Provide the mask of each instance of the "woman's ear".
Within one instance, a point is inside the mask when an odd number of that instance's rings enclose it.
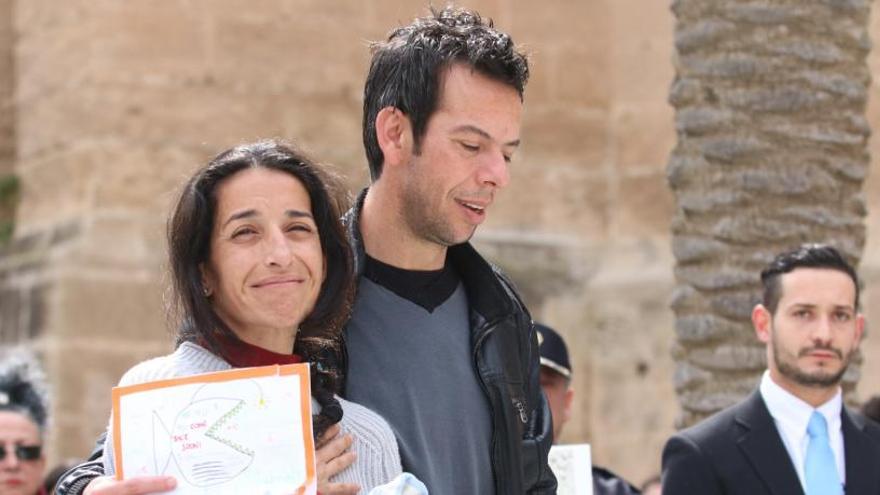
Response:
[[[412,147],[412,129],[409,117],[396,107],[389,106],[382,109],[377,115],[375,124],[378,144],[383,153],[384,159],[384,166],[408,163]]]
[[[199,263],[199,269],[201,276],[201,282],[203,294],[207,299],[212,296],[214,291],[212,279],[207,268],[206,268],[204,263]]]

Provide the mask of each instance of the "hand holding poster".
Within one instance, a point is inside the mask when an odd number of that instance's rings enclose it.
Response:
[[[113,446],[118,479],[146,475],[172,475],[179,481],[174,494],[229,494],[250,493],[273,494],[315,494],[316,488],[314,446],[311,424],[311,407],[308,364],[238,369],[113,388]]]

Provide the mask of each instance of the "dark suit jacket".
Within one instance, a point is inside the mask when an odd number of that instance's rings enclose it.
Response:
[[[672,437],[663,450],[663,495],[804,495],[795,469],[760,393],[756,390],[749,398]],[[845,407],[841,414],[846,476],[845,494],[850,495],[880,495],[880,427],[860,416],[849,412]]]

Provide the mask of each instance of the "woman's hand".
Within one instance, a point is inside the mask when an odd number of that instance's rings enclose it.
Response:
[[[353,442],[350,435],[341,436],[339,424],[335,424],[329,428],[318,440],[316,454],[318,492],[322,495],[356,495],[360,489],[359,485],[348,483],[334,483],[329,481],[331,477],[335,476],[353,463],[355,459],[355,452],[347,452]]]
[[[175,488],[177,483],[173,477],[167,476],[148,476],[134,477],[124,480],[118,480],[109,476],[101,476],[91,481],[84,490],[83,495],[143,495],[166,492]]]

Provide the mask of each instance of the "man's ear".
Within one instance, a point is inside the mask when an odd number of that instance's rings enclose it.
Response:
[[[757,304],[754,308],[751,315],[751,318],[754,329],[759,340],[764,343],[768,343],[771,338],[772,315],[768,309],[761,304]]]
[[[381,109],[377,115],[375,125],[378,144],[383,153],[385,166],[393,166],[400,163],[407,163],[412,149],[412,130],[409,118],[399,109],[390,106]]]
[[[865,321],[864,315],[861,313],[856,314],[856,334],[855,345],[857,346],[860,344],[864,329]]]
[[[570,385],[565,392],[563,413],[564,417],[564,421],[567,422],[571,419],[572,411],[572,407],[574,395],[574,390]]]

